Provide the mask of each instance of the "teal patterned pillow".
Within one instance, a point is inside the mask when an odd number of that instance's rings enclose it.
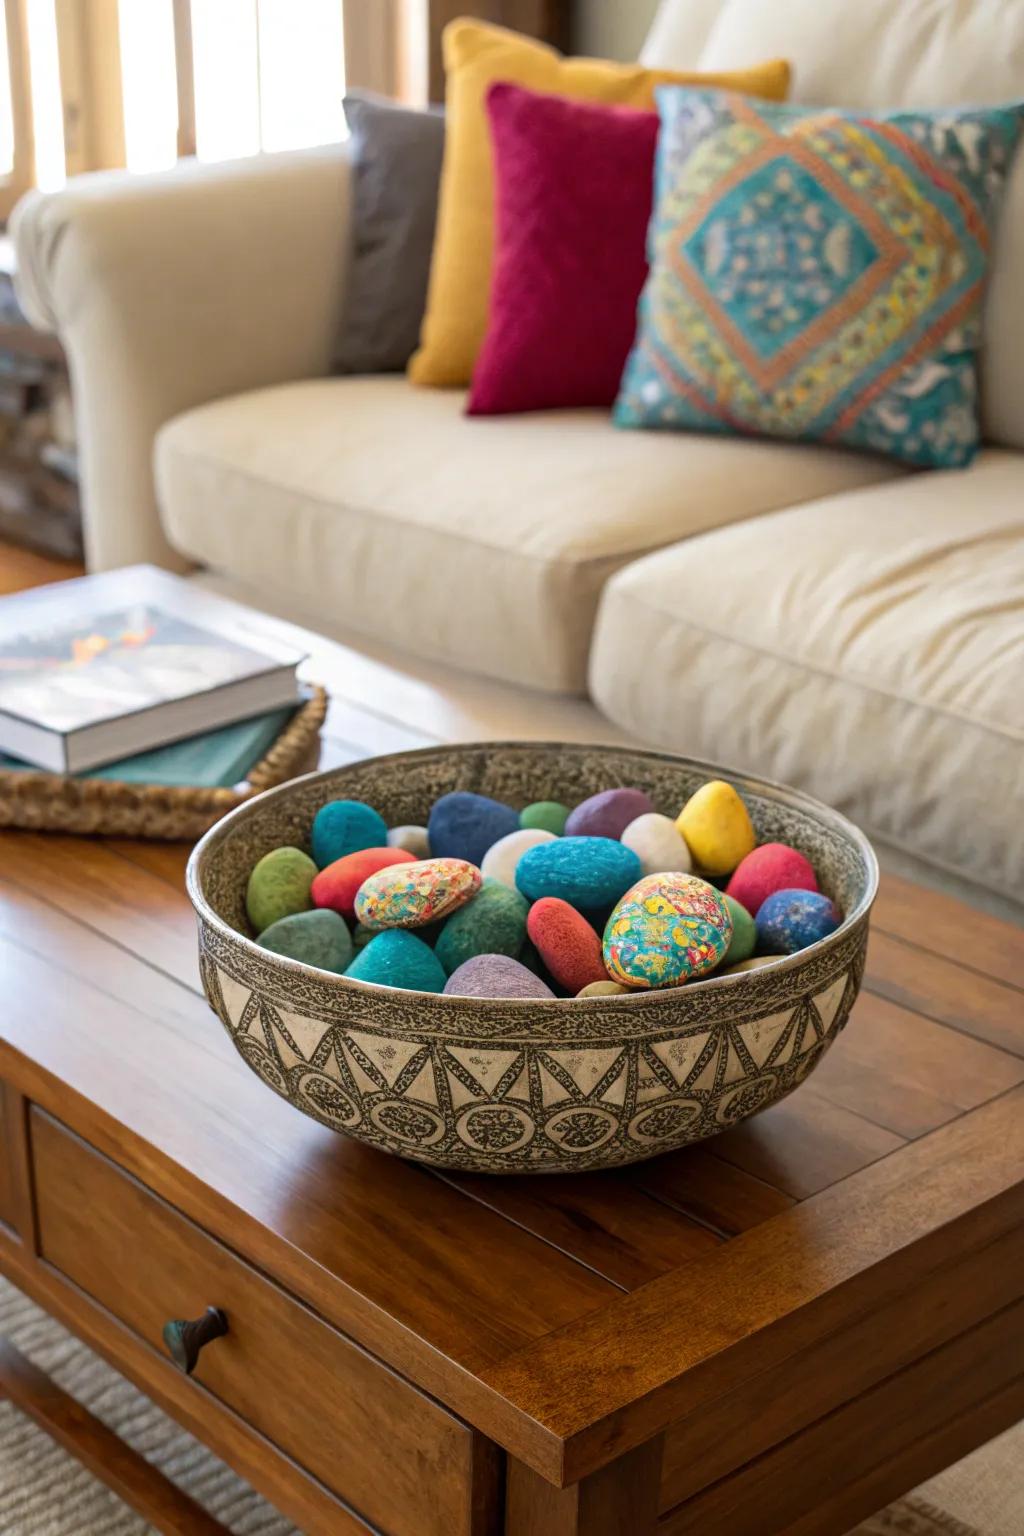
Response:
[[[769,104],[722,92],[663,86],[656,91],[661,121],[649,249],[650,271],[640,304],[640,325],[614,411],[619,426],[765,435],[849,445],[927,468],[969,464],[979,442],[976,359],[995,214],[1022,124],[1022,107],[899,113],[883,117]]]

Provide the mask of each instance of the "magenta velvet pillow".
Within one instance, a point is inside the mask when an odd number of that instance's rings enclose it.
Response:
[[[652,203],[653,162],[658,129],[657,113],[571,100],[497,82],[486,96],[495,164],[496,238],[488,328],[473,374],[467,413],[492,414],[578,406],[611,406],[635,335],[637,302],[647,275],[645,244]]]

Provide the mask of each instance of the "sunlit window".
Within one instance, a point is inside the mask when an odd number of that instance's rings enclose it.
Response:
[[[178,110],[172,0],[136,0],[118,6],[126,159],[128,168],[137,171],[150,171],[168,168],[174,164],[177,157]]]
[[[14,128],[10,84],[9,58],[7,32],[2,13],[0,11],[0,175],[10,174],[14,165]]]
[[[343,133],[342,99],[345,85],[342,5],[333,0],[259,0],[260,106],[261,147],[267,151],[329,143],[338,139]]]
[[[55,10],[55,0],[27,0],[26,11],[33,127],[35,146],[36,181],[39,187],[48,190],[63,186],[66,180],[62,101]]]

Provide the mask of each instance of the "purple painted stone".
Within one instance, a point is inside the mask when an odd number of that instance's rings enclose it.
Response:
[[[501,954],[485,954],[471,957],[460,965],[449,977],[443,991],[447,995],[492,998],[525,998],[552,999],[555,995],[541,979],[516,959]]]
[[[611,788],[591,796],[579,804],[570,812],[565,825],[564,836],[600,836],[618,840],[627,826],[639,816],[653,812],[655,808],[649,797],[637,788]]]

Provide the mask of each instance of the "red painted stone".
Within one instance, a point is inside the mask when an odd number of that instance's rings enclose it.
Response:
[[[767,897],[779,890],[788,889],[819,890],[814,868],[802,853],[788,845],[774,842],[764,844],[754,849],[742,859],[726,886],[726,894],[735,899],[754,917]]]
[[[311,893],[314,907],[334,910],[351,923],[354,919],[354,906],[356,894],[366,879],[380,870],[393,865],[415,861],[415,855],[402,848],[378,847],[355,851],[336,860],[319,872],[312,882]]]
[[[608,979],[602,956],[601,940],[592,926],[575,908],[561,898],[545,897],[533,903],[527,918],[528,934],[551,976],[573,996],[589,983]]]

